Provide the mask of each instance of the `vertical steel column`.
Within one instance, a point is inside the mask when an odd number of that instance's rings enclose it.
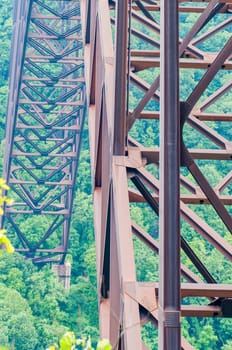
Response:
[[[114,124],[114,155],[123,155],[125,151],[126,125],[126,97],[127,65],[127,61],[128,29],[128,0],[118,0],[117,5],[117,15],[116,38],[116,48],[115,87],[115,91]]]
[[[161,7],[161,97],[160,110],[161,115],[160,120],[161,128],[160,141],[160,177],[161,181],[160,198],[160,271],[159,294],[159,350],[178,350],[181,348],[180,341],[180,239],[179,180],[180,152],[179,101],[178,50],[178,0],[161,0]]]

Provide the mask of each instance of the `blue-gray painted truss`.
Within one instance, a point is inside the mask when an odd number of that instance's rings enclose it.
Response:
[[[11,62],[10,82],[6,131],[6,141],[4,165],[4,176],[11,188],[11,195],[14,199],[14,205],[5,209],[5,227],[17,250],[21,252],[36,263],[55,262],[62,263],[67,252],[70,222],[75,184],[85,112],[85,91],[83,50],[79,1],[20,0],[15,2]]]

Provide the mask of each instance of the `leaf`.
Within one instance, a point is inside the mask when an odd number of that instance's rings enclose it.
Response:
[[[76,341],[75,337],[74,332],[66,332],[62,337],[60,340],[60,350],[71,350],[73,349],[73,345],[75,345]]]
[[[6,204],[11,205],[14,203],[14,200],[9,198],[6,196],[5,197],[4,195],[3,200]]]
[[[0,188],[5,190],[9,190],[10,189],[8,185],[6,184],[6,180],[5,180],[2,178],[0,178]]]
[[[45,350],[57,350],[58,349],[57,344],[54,344],[52,345],[48,348]],[[0,350],[1,350],[1,349],[0,348]]]
[[[5,235],[6,230],[2,229],[1,231],[0,229],[0,245],[4,245],[8,253],[13,253],[14,251],[14,247],[12,245],[10,241]]]
[[[104,339],[103,339],[98,342],[96,350],[112,350],[112,347],[109,341],[110,340]]]

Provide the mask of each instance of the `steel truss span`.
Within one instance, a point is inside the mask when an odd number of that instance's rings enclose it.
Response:
[[[81,0],[81,11],[85,37],[86,80],[89,109],[89,124],[94,192],[94,202],[101,336],[109,338],[114,349],[140,350],[147,348],[142,339],[142,329],[149,323],[159,327],[159,350],[189,350],[195,348],[180,333],[180,317],[231,317],[232,288],[231,279],[232,187],[231,96],[232,39],[231,35],[232,1],[214,0],[203,1],[165,0],[139,0],[133,1]],[[219,276],[216,264],[217,259],[228,267]]]
[[[8,107],[6,133],[6,147],[4,165],[4,176],[11,187],[15,203],[12,207],[6,208],[5,223],[9,235],[12,239],[17,250],[36,263],[56,262],[63,263],[67,252],[69,230],[81,137],[85,112],[85,97],[84,66],[79,1],[17,0],[14,7],[14,21],[11,60],[10,85]],[[29,225],[30,217],[33,223],[33,228]],[[24,220],[28,220],[25,228]]]

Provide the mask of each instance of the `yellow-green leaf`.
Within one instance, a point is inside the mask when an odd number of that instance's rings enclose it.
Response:
[[[60,350],[72,350],[73,346],[76,342],[76,338],[75,337],[74,332],[66,332],[62,337],[60,340]]]
[[[14,202],[14,200],[9,198],[5,196],[4,197],[4,203],[5,201],[8,205],[12,205]]]
[[[5,230],[0,230],[0,245],[4,245],[8,253],[12,253],[14,252],[14,248],[11,243],[9,239],[6,237],[4,233],[5,233]]]
[[[104,339],[103,339],[99,341],[97,345],[97,349],[95,350],[112,350],[112,347],[109,341],[110,340]]]
[[[51,345],[49,348],[45,349],[47,350],[57,350],[58,348],[56,344]],[[1,349],[0,348],[0,350],[1,350]]]
[[[2,178],[0,178],[0,188],[4,189],[5,190],[9,190],[10,189],[8,185],[6,184],[6,180]]]

